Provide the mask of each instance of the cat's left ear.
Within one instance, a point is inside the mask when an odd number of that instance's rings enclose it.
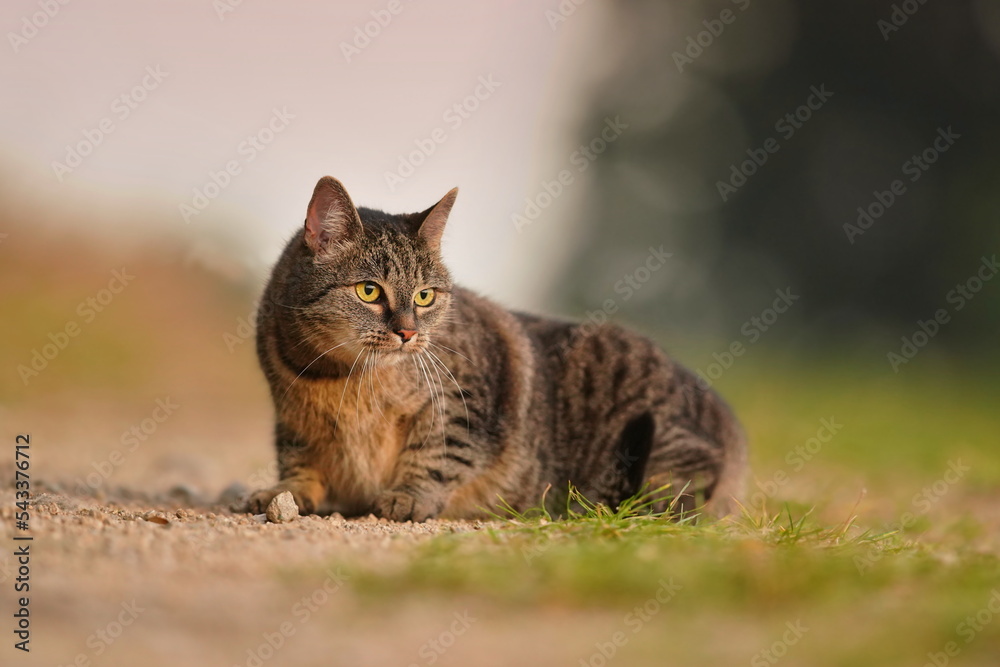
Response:
[[[362,232],[362,224],[356,208],[342,183],[331,176],[325,176],[318,181],[308,207],[305,223],[304,240],[314,253],[321,253],[331,246],[345,241],[349,238]]]
[[[427,210],[419,214],[416,231],[418,236],[432,249],[437,251],[440,247],[441,240],[447,220],[458,194],[458,187],[451,190],[436,204]]]

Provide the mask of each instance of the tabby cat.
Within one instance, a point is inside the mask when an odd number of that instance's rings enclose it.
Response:
[[[277,493],[289,490],[303,512],[337,511],[347,516],[372,513],[395,521],[484,517],[504,502],[521,511],[544,502],[566,509],[565,491],[572,485],[591,501],[613,506],[643,490],[669,486],[659,508],[691,509],[705,502],[710,513],[725,514],[742,488],[747,451],[740,427],[722,400],[647,339],[614,325],[595,327],[513,312],[453,283],[440,255],[442,233],[458,193],[455,188],[424,212],[397,215],[355,206],[340,181],[324,176],[315,187],[303,228],[291,239],[272,272],[257,319],[257,351],[275,406],[279,483],[250,497],[248,510],[260,513]]]

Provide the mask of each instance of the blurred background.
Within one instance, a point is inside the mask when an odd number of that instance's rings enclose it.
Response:
[[[149,602],[150,620],[103,659],[109,664],[251,664],[246,655],[316,581],[314,564],[344,553],[349,526],[304,520],[285,527],[299,542],[227,532],[212,503],[226,487],[259,488],[275,481],[271,405],[253,348],[254,306],[274,259],[301,223],[316,180],[327,173],[343,180],[356,203],[396,212],[424,210],[455,186],[462,189],[445,235],[444,252],[457,280],[517,309],[632,326],[655,339],[730,400],[750,436],[752,470],[746,500],[754,515],[793,517],[918,543],[932,558],[893,561],[911,575],[859,577],[848,555],[829,561],[832,578],[815,576],[838,551],[796,552],[722,534],[728,546],[653,540],[621,559],[622,586],[602,556],[579,582],[552,551],[551,571],[516,559],[517,582],[496,571],[497,590],[576,581],[568,599],[595,604],[568,616],[566,600],[489,610],[491,596],[455,596],[433,576],[411,597],[391,585],[379,603],[354,586],[279,662],[301,664],[407,664],[458,608],[485,609],[481,635],[451,656],[455,664],[577,664],[579,649],[611,635],[627,610],[592,590],[646,590],[644,558],[660,560],[662,572],[694,572],[691,601],[662,616],[642,641],[644,665],[718,653],[714,664],[744,664],[800,616],[817,630],[783,665],[900,664],[884,656],[902,647],[913,665],[954,638],[955,625],[986,602],[1000,548],[1000,375],[998,371],[1000,210],[1000,4],[986,0],[691,0],[686,2],[569,0],[312,2],[95,0],[8,0],[0,6],[0,312],[0,439],[31,433],[33,489],[70,495],[44,497],[35,557],[39,659],[69,665],[123,598]],[[205,543],[187,540],[184,525],[112,520],[122,507],[196,509]],[[996,664],[997,624],[962,656],[963,664]],[[386,538],[357,557],[372,562],[411,543]],[[464,552],[455,552],[445,580],[476,571]],[[955,581],[961,561],[981,563],[983,575]],[[0,581],[13,574],[13,558],[0,558]],[[601,539],[579,539],[580,550],[602,546]],[[0,478],[13,479],[5,455]]]
[[[43,453],[54,477],[80,482],[168,397],[182,405],[98,485],[146,480],[163,489],[179,482],[212,494],[232,480],[270,475],[269,404],[252,348],[254,302],[284,242],[300,226],[313,185],[325,173],[342,179],[358,204],[398,211],[423,210],[456,184],[462,191],[446,234],[445,255],[458,280],[513,307],[594,321],[608,318],[642,329],[724,391],[749,423],[758,469],[779,463],[792,438],[807,438],[831,398],[884,406],[912,386],[944,423],[970,428],[947,446],[886,406],[880,427],[936,466],[956,447],[976,446],[995,423],[977,406],[991,397],[1000,291],[991,259],[1000,244],[996,225],[1000,95],[1000,10],[987,0],[811,3],[802,1],[410,3],[115,2],[68,3],[16,0],[0,7],[7,43],[0,68],[5,100],[0,110],[0,296],[3,304],[0,397],[5,422],[63,446]],[[830,455],[854,466],[851,450],[896,466],[899,449],[883,445],[873,430]],[[810,400],[798,409],[761,389],[765,377]],[[903,419],[914,437],[897,434]],[[877,402],[862,386],[883,392]]]

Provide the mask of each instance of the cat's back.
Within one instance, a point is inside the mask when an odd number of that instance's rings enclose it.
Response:
[[[450,334],[459,336],[479,335],[478,327],[493,325],[502,327],[507,334],[521,338],[523,344],[539,349],[551,349],[565,346],[580,326],[578,322],[553,317],[549,317],[508,309],[492,299],[467,288],[454,286],[452,307],[455,313],[449,322]]]
[[[575,365],[584,362],[591,366],[615,365],[618,360],[629,357],[634,364],[637,357],[654,358],[667,370],[673,365],[667,354],[651,339],[626,327],[611,323],[596,324],[506,309],[491,299],[466,288],[456,287],[453,296],[454,316],[450,319],[448,336],[468,349],[487,348],[497,355],[503,353],[497,348],[513,345],[530,358],[530,362],[538,374],[561,373],[567,363]]]

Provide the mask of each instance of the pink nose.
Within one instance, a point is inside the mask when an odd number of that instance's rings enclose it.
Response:
[[[409,342],[413,338],[417,335],[417,330],[410,330],[402,329],[400,330],[396,330],[395,332],[401,339],[403,343]]]

